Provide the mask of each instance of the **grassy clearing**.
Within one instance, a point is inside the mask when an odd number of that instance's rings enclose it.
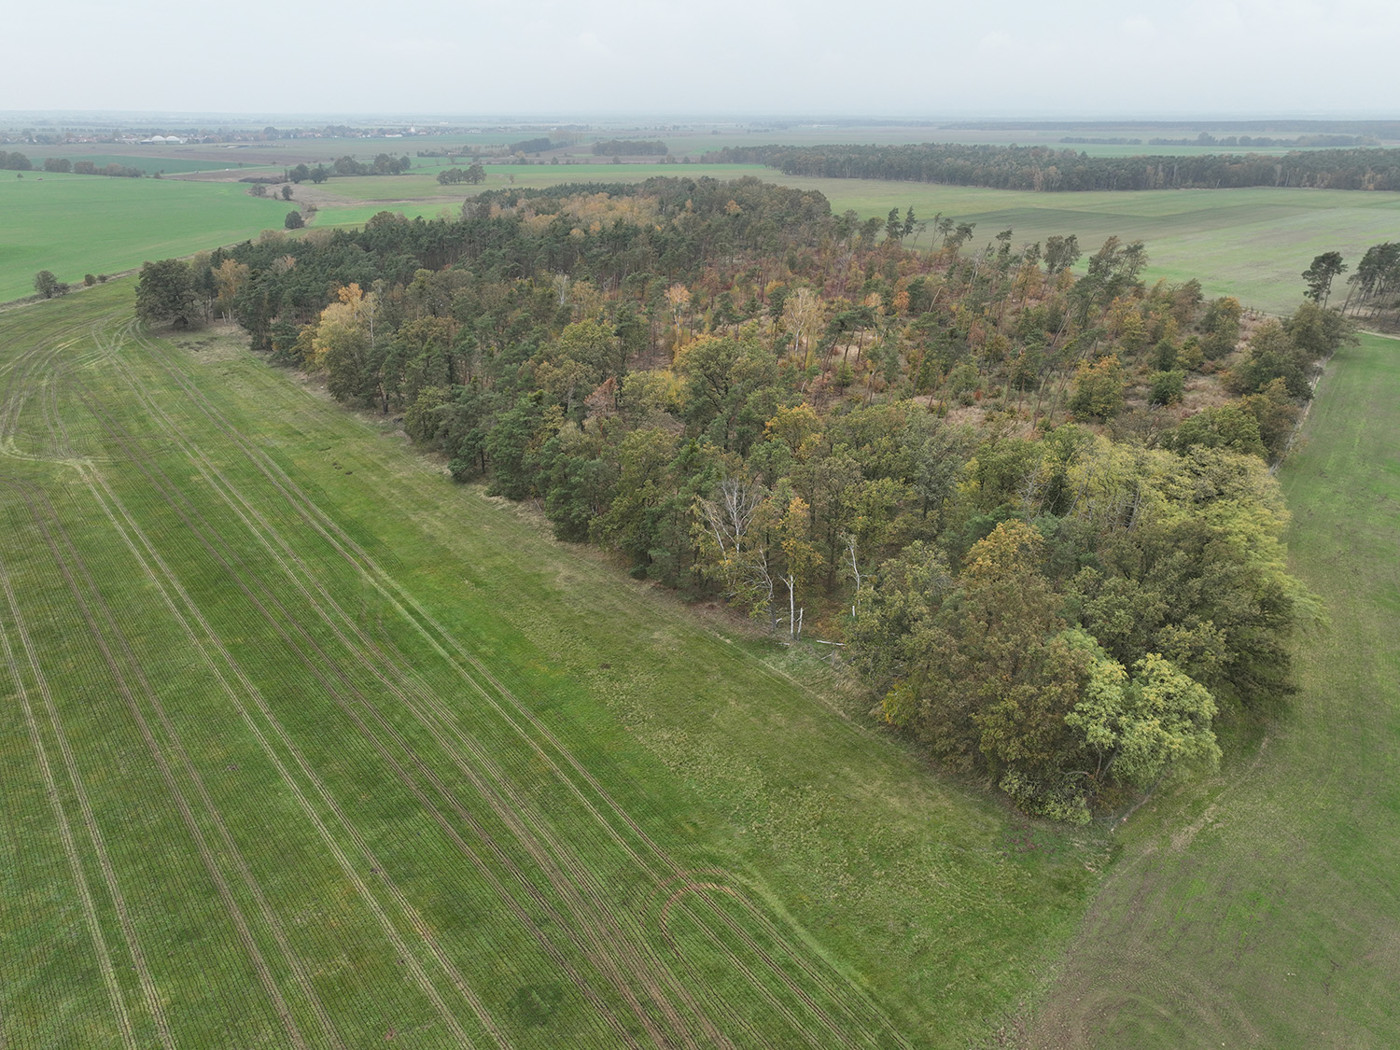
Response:
[[[117,273],[138,266],[144,261],[183,255],[256,236],[264,228],[281,228],[289,206],[286,202],[252,198],[243,185],[65,175],[29,172],[21,179],[6,171],[0,179],[0,213],[5,217],[0,233],[0,302],[34,294],[33,279],[38,270],[49,269],[62,281],[80,284],[85,274]]]
[[[1400,576],[1395,553],[1400,540],[1400,342],[1367,336],[1360,348],[1343,350],[1329,366],[1298,449],[1283,468],[1282,479],[1294,519],[1289,538],[1295,571],[1325,602],[1331,625],[1304,638],[1298,649],[1302,689],[1250,755],[1243,755],[1212,782],[1159,796],[1123,828],[1123,856],[1092,909],[1028,1044],[1039,1047],[1148,1047],[1217,1046],[1385,1048],[1400,1044],[1400,902],[1394,878],[1400,830],[1400,656],[1395,627],[1400,609]]]
[[[7,1046],[367,1046],[398,1038],[416,1046],[967,1046],[1042,978],[1096,884],[1104,850],[1096,838],[1022,824],[981,793],[939,783],[897,743],[843,712],[850,703],[819,662],[698,617],[586,552],[554,544],[531,514],[451,483],[374,422],[358,420],[214,334],[154,342],[129,326],[130,282],[0,315],[0,644],[0,784],[8,814],[0,840],[0,1042]]]

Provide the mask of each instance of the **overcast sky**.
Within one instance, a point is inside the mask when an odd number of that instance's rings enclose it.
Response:
[[[62,109],[248,113],[538,115],[861,115],[940,118],[964,116],[1400,116],[1400,5],[1393,0],[1192,0],[1148,4],[1127,0],[874,0],[858,3],[827,0],[716,0],[682,3],[653,0],[297,0],[250,0],[206,5],[193,0],[143,0],[61,3],[26,0],[10,8],[0,80],[0,110]]]

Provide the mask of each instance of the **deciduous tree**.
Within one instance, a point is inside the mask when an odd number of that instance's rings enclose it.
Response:
[[[149,325],[170,325],[177,328],[195,327],[202,320],[192,274],[189,265],[181,259],[167,259],[162,261],[144,263],[139,274],[136,295],[136,312],[139,319]]]

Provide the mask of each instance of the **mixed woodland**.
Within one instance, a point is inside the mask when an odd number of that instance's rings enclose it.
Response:
[[[987,779],[1028,812],[1079,822],[1123,806],[1164,777],[1218,761],[1225,727],[1268,715],[1292,687],[1289,635],[1315,614],[1309,595],[1287,574],[1282,536],[1288,518],[1270,467],[1285,454],[1321,362],[1350,337],[1350,321],[1327,303],[1344,263],[1319,256],[1289,317],[1252,316],[1233,298],[1205,299],[1197,282],[1146,284],[1146,247],[1111,239],[1088,254],[1071,234],[1027,245],[1006,229],[975,248],[971,224],[893,211],[885,222],[834,214],[822,195],[745,178],[489,191],[467,200],[460,217],[426,220],[381,213],[359,230],[279,233],[195,258],[145,264],[136,309],[148,324],[186,326],[231,319],[269,361],[322,377],[329,395],[349,407],[393,419],[460,482],[482,480],[500,497],[536,503],[561,540],[598,545],[628,573],[698,599],[727,601],[785,642],[824,641],[864,678],[874,711],[948,769]],[[1379,260],[1366,269],[1373,299],[1391,272]],[[935,230],[932,249],[905,247],[920,223]]]

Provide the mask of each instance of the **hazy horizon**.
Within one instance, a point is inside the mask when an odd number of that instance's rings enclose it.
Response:
[[[692,113],[558,112],[450,113],[404,110],[366,111],[249,111],[86,109],[0,110],[0,129],[67,127],[119,128],[124,125],[147,127],[251,127],[259,125],[314,128],[328,124],[355,126],[416,126],[419,132],[430,132],[435,125],[456,129],[467,126],[634,128],[661,131],[733,126],[760,130],[766,125],[811,129],[848,127],[1009,128],[1152,128],[1237,128],[1244,125],[1327,124],[1398,122],[1400,117],[1377,113],[1211,112],[1160,114],[1100,114],[1027,112],[915,116],[879,113],[849,114],[743,112],[727,113]]]
[[[1085,0],[1070,7],[1020,0],[953,10],[910,0],[882,0],[859,10],[825,0],[758,4],[719,0],[702,9],[647,0],[542,0],[517,8],[482,1],[451,5],[438,0],[406,0],[388,11],[365,0],[312,0],[295,10],[264,0],[250,0],[235,12],[158,0],[133,0],[129,5],[24,5],[9,18],[13,53],[0,70],[0,102],[9,113],[98,112],[177,115],[475,116],[547,121],[587,115],[629,121],[664,114],[667,120],[744,116],[910,119],[1376,119],[1400,113],[1400,86],[1385,74],[1400,36],[1400,8],[1373,0],[1190,0],[1179,8]]]

